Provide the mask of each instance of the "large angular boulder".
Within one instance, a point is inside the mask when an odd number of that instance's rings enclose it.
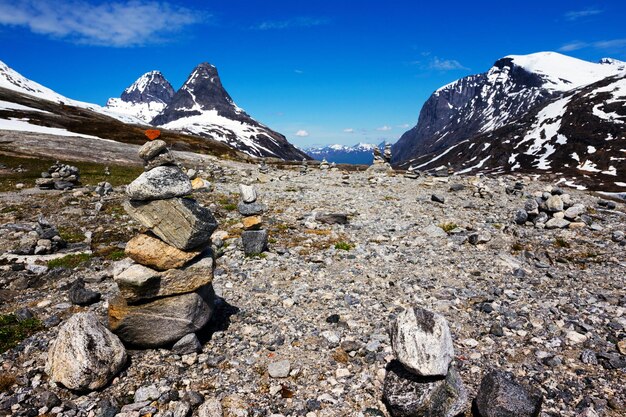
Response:
[[[167,144],[165,141],[158,139],[159,140],[148,141],[139,149],[138,154],[144,161],[149,161],[155,157],[163,151],[167,149]]]
[[[160,270],[165,270],[182,267],[200,254],[202,250],[183,251],[175,247],[169,245],[159,239],[147,234],[138,234],[126,243],[125,254],[135,261],[143,265]]]
[[[421,308],[407,309],[398,315],[396,319],[391,325],[390,332],[392,347],[397,358],[406,368],[417,375],[428,376],[444,376],[448,374],[448,369],[454,355],[452,340],[446,319],[440,315]]]
[[[246,230],[241,235],[244,254],[247,256],[252,256],[257,255],[261,253],[266,250],[268,241],[268,234],[267,230]]]
[[[189,250],[209,242],[212,233],[218,227],[217,222],[209,209],[201,206],[194,199],[184,198],[172,198],[165,200],[143,201],[126,201],[123,206],[126,211],[133,219],[149,229],[156,235],[168,244],[182,250]]]
[[[70,389],[83,391],[99,389],[108,384],[126,363],[127,357],[126,351],[120,339],[99,322],[94,313],[87,312],[74,315],[61,326],[57,337],[52,343],[49,350],[45,369],[52,381],[59,383]]]
[[[159,347],[177,341],[187,334],[195,332],[202,328],[210,319],[214,310],[214,293],[213,288],[210,284],[190,293],[162,298],[139,305],[129,305],[123,297],[119,296],[111,300],[109,304],[109,327],[125,342],[140,347]]]
[[[193,292],[199,288],[212,283],[213,279],[213,260],[210,253],[182,269],[170,269],[163,272],[159,272],[139,264],[132,265],[113,277],[118,286],[121,295],[131,304],[160,297]]]
[[[383,389],[383,400],[388,410],[393,417],[453,417],[458,415],[464,410],[468,397],[467,391],[460,377],[455,369],[451,367],[446,377],[424,377],[415,375],[406,370],[398,361],[393,361],[388,366]]]
[[[143,173],[126,187],[126,191],[131,200],[141,200],[139,201],[165,199],[176,197],[181,197],[190,194],[192,190],[191,182],[185,173],[178,166],[159,166]]]
[[[541,392],[526,386],[522,385],[515,381],[510,373],[496,370],[492,370],[483,377],[475,402],[478,411],[481,417],[535,417],[539,416],[543,399]]]

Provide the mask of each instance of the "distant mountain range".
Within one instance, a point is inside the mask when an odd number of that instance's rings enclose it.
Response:
[[[495,172],[535,172],[552,175],[558,180],[596,188],[626,190],[626,63],[608,58],[603,59],[598,63],[591,63],[552,52],[544,52],[521,56],[512,55],[498,60],[488,72],[463,78],[436,90],[423,106],[416,126],[404,134],[393,147],[393,164],[404,168],[413,165],[423,169],[431,169],[448,164],[462,173]]]
[[[206,63],[197,66],[180,89],[176,92],[159,71],[152,71],[143,75],[123,92],[120,98],[109,99],[105,107],[70,99],[21,75],[0,61],[0,130],[24,131],[62,136],[86,136],[135,143],[136,133],[151,126],[177,132],[177,138],[189,138],[178,142],[186,144],[183,149],[200,152],[210,149],[224,155],[223,145],[217,146],[215,142],[221,142],[233,151],[259,157],[272,157],[289,160],[299,160],[310,157],[290,144],[284,136],[257,122],[235,104],[223,87],[215,67]],[[108,122],[101,117],[109,118],[110,128],[103,127]],[[125,131],[127,136],[121,135]]]
[[[336,144],[319,147],[306,148],[304,151],[311,157],[317,160],[321,160],[325,158],[328,162],[358,164],[371,164],[373,160],[373,150],[377,147],[384,147],[384,143],[377,145],[373,144],[359,143],[353,146],[349,146]]]

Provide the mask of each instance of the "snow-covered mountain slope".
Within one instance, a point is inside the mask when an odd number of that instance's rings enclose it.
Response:
[[[363,143],[359,143],[353,146],[349,146],[337,144],[319,147],[312,147],[304,150],[308,155],[317,160],[321,160],[325,158],[328,162],[358,164],[371,164],[373,160],[373,150],[379,145]]]
[[[526,115],[507,125],[488,133],[477,135],[440,150],[409,160],[407,164],[426,170],[450,165],[460,173],[536,172],[553,176],[556,180],[571,185],[606,191],[626,192],[626,74],[605,78],[592,84],[569,91],[535,108]]]
[[[253,119],[242,109],[237,106],[222,85],[216,67],[207,63],[202,63],[195,68],[184,84],[176,93],[164,110],[152,120],[152,124],[163,128],[176,130],[214,139],[223,142],[236,149],[253,156],[272,157],[290,160],[310,159],[307,155],[290,144],[284,136],[272,130]]]
[[[120,98],[111,98],[107,101],[106,108],[116,112],[133,116],[138,118],[148,123],[164,110],[166,106],[174,96],[175,92],[171,85],[159,71],[152,71],[143,75],[130,86],[123,91]]]
[[[592,63],[552,52],[542,52],[528,55],[511,55],[498,60],[490,70],[485,73],[466,77],[444,86],[433,93],[421,109],[417,125],[403,135],[393,147],[393,163],[398,163],[427,154],[444,150],[464,140],[493,131],[510,123],[523,116],[531,109],[570,90],[594,83],[607,77],[621,74],[626,71],[626,63],[610,59],[604,59],[597,63]]]
[[[9,67],[4,62],[0,61],[0,88],[5,88],[13,91],[58,103],[90,110],[107,116],[112,117],[125,123],[136,124],[145,124],[145,122],[131,115],[123,114],[117,112],[110,109],[104,108],[98,105],[70,99],[44,86],[25,77]]]

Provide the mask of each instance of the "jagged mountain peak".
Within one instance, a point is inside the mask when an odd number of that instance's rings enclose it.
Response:
[[[153,101],[159,101],[166,104],[169,103],[175,92],[171,85],[160,71],[154,70],[144,74],[140,77],[130,86],[125,89],[121,96],[122,101],[132,102],[136,103],[141,102],[145,103]]]
[[[624,74],[624,68],[617,62],[608,60],[602,63],[593,63],[554,52],[539,52],[526,55],[509,55],[500,59],[486,72],[465,77],[442,87],[434,92],[424,105],[420,113],[417,125],[403,135],[393,148],[394,162],[398,163],[421,155],[445,149],[473,136],[493,131],[513,121],[527,113],[530,109],[564,93],[599,81],[611,76]]]

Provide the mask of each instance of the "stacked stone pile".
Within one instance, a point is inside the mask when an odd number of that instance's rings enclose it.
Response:
[[[383,157],[386,163],[390,163],[392,158],[391,144],[387,143],[386,142],[384,150]]]
[[[330,171],[335,172],[336,172],[340,169],[336,166],[338,165],[334,162],[333,161],[330,165]]]
[[[406,170],[406,171],[404,175],[405,178],[413,179],[417,179],[420,175],[419,170],[418,172],[417,168],[412,165]]]
[[[563,193],[562,189],[553,186],[549,191],[535,193],[525,202],[524,207],[515,211],[513,215],[513,221],[520,225],[534,226],[538,228],[555,229],[572,228],[582,228],[588,226],[592,228],[597,227],[593,223],[593,218],[587,214],[587,208],[582,204],[577,204],[573,202],[569,194]]]
[[[373,162],[371,166],[367,170],[368,172],[383,173],[388,173],[393,171],[391,166],[389,162],[391,159],[391,149],[389,144],[389,147],[386,146],[385,150],[385,154],[383,155],[378,147],[375,147],[373,151]]]
[[[329,170],[330,166],[326,158],[323,158],[322,162],[320,164],[319,168],[320,170],[325,171]]]
[[[303,159],[301,164],[299,170],[302,175],[306,174],[308,170],[308,165],[306,159]]]
[[[67,243],[62,239],[56,227],[40,215],[36,223],[11,223],[0,226],[0,252],[7,252],[22,255],[36,255],[51,254],[66,247]]]
[[[270,169],[269,167],[266,163],[266,159],[264,158],[262,158],[258,168],[260,174],[268,174]]]
[[[63,164],[58,161],[50,167],[47,172],[41,172],[41,178],[36,180],[36,185],[41,189],[52,189],[61,190],[72,189],[78,184],[80,177],[80,173],[78,167]]]
[[[241,215],[244,216],[242,222],[245,229],[241,236],[244,253],[247,256],[257,255],[266,250],[268,241],[268,231],[262,228],[263,223],[262,219],[262,215],[266,208],[264,205],[257,202],[257,193],[254,187],[250,185],[240,184],[241,201],[238,205],[238,210]]]
[[[391,326],[390,332],[392,347],[397,360],[389,364],[384,382],[383,397],[391,416],[431,416],[452,417],[458,415],[464,410],[467,399],[467,392],[460,377],[455,368],[451,365],[454,355],[452,340],[448,325],[443,316],[420,308],[413,308],[401,312]]]
[[[130,260],[123,261],[113,275],[121,294],[109,302],[109,326],[124,342],[143,347],[162,346],[176,341],[201,329],[208,321],[213,313],[214,293],[212,286],[214,264],[210,246],[210,236],[218,226],[210,210],[187,196],[192,192],[192,185],[188,176],[177,166],[164,141],[157,140],[147,143],[140,149],[139,156],[144,160],[145,172],[127,186],[127,193],[130,199],[124,203],[125,211],[136,221],[148,230],[132,238],[127,244],[125,251]]]

